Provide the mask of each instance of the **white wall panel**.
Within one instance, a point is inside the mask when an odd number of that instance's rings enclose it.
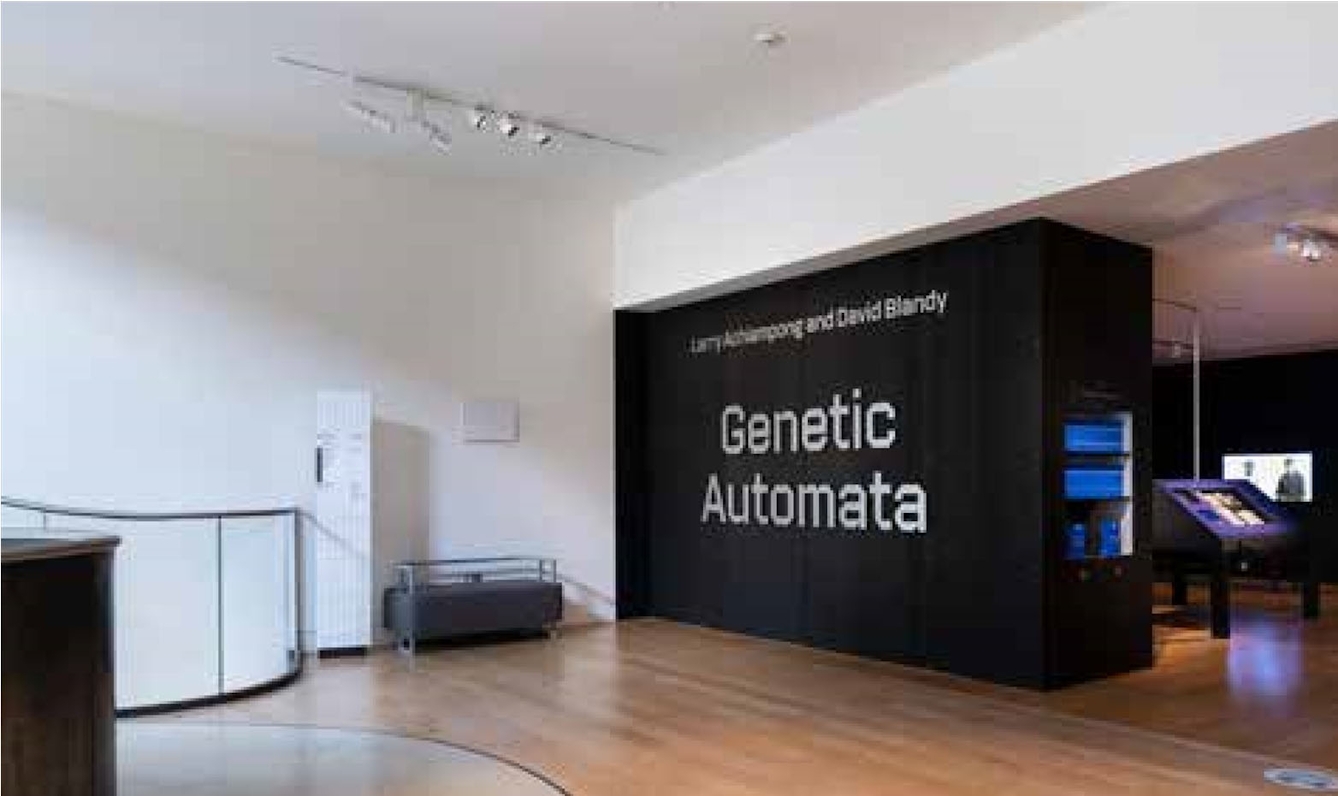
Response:
[[[301,505],[313,510],[313,394],[324,387],[350,385],[374,390],[374,486],[373,593],[390,580],[391,562],[404,557],[520,553],[555,556],[566,574],[592,589],[589,611],[608,617],[612,607],[597,596],[613,592],[611,220],[610,208],[472,184],[445,183],[7,94],[3,101],[0,328],[4,493],[59,504],[153,510]],[[467,445],[459,438],[460,403],[469,396],[510,396],[526,407],[525,433],[517,445]],[[380,615],[376,595],[364,610]]]

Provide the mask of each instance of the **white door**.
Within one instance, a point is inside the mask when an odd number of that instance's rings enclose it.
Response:
[[[316,454],[316,526],[311,542],[315,567],[314,610],[315,642],[319,650],[370,646],[372,638],[372,553],[371,460],[372,411],[369,391],[321,391],[317,393]]]

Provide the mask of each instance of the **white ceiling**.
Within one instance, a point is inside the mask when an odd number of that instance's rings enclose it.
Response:
[[[1315,187],[1326,192],[1329,198],[1321,205],[1223,223],[1169,240],[1158,247],[1158,289],[1162,295],[1184,297],[1202,311],[1205,355],[1213,358],[1331,348],[1338,349],[1338,256],[1331,252],[1320,264],[1312,265],[1294,255],[1281,255],[1272,248],[1272,236],[1284,222],[1297,222],[1338,234],[1338,181]],[[1158,317],[1162,337],[1185,339],[1187,328],[1185,318]]]
[[[1274,235],[1286,224],[1300,224],[1338,235],[1338,121],[1230,150],[1118,178],[902,236],[845,253],[819,264],[825,267],[881,253],[913,247],[1030,218],[1045,217],[1152,248],[1154,256],[1155,297],[1198,308],[1205,356],[1215,358],[1338,348],[1338,252],[1331,252],[1317,265],[1274,250]],[[1155,336],[1188,343],[1192,336],[1192,315],[1160,303],[1154,309]],[[1161,349],[1158,358],[1169,359],[1169,350]]]
[[[689,173],[1029,36],[1091,7],[1073,4],[977,3],[4,3],[0,8],[0,87],[433,175],[508,181],[624,197]],[[1338,346],[1338,261],[1312,268],[1271,250],[1272,233],[1287,221],[1338,229],[1338,123],[1236,150],[1104,183],[881,244],[887,250],[1028,216],[1045,215],[1155,248],[1158,295],[1201,306],[1210,356]],[[407,136],[391,137],[364,128],[339,107],[347,86],[277,64],[279,53],[466,96],[666,150],[664,157],[649,157],[568,141],[551,154],[465,132],[456,119],[457,152],[444,158]],[[762,28],[782,30],[790,40],[777,51],[760,50],[750,39]],[[1158,336],[1184,337],[1183,316],[1159,309]]]
[[[1199,307],[1206,355],[1215,358],[1338,347],[1338,252],[1331,252],[1317,265],[1274,249],[1274,233],[1290,222],[1338,233],[1338,123],[1331,123],[1236,149],[1111,181],[1046,199],[1027,210],[1152,247],[1155,253],[1155,295]],[[1159,338],[1185,340],[1191,336],[1188,314],[1161,306],[1154,315]]]
[[[514,180],[626,196],[689,173],[1034,34],[1092,7],[1066,3],[478,3],[5,3],[0,8],[0,82],[5,90],[40,95],[219,132],[457,177]],[[555,154],[539,156],[530,148],[465,133],[457,117],[457,152],[445,158],[407,136],[389,137],[364,128],[340,109],[347,85],[277,64],[278,53],[476,99],[662,149],[666,156],[650,157],[569,141]],[[752,35],[763,27],[783,31],[789,41],[771,52],[754,45]]]

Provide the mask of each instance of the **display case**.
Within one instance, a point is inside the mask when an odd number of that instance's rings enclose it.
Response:
[[[1131,556],[1134,551],[1132,520],[1133,483],[1132,474],[1132,417],[1127,411],[1101,414],[1074,414],[1066,417],[1064,427],[1064,460],[1063,481],[1066,537],[1065,556],[1067,560],[1104,559]]]
[[[1171,573],[1173,604],[1187,604],[1187,573],[1204,572],[1209,576],[1210,622],[1213,637],[1230,637],[1229,576],[1276,570],[1270,563],[1283,560],[1302,544],[1299,531],[1287,512],[1248,480],[1184,479],[1155,481],[1152,550],[1161,568]],[[1319,615],[1318,584],[1310,571],[1302,582],[1302,615],[1309,619]]]
[[[1157,480],[1156,488],[1153,544],[1158,553],[1218,553],[1225,549],[1267,552],[1296,543],[1298,537],[1294,524],[1286,512],[1248,480]]]

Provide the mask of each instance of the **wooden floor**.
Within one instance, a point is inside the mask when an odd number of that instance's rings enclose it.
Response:
[[[1228,794],[1287,793],[1261,779],[1269,764],[1299,761],[1338,769],[1338,615],[1306,625],[1295,619],[1295,597],[1254,592],[1236,615],[1238,632],[1230,643],[1210,640],[1202,628],[1159,629],[1159,664],[1155,669],[1049,694],[1034,694],[857,658],[655,620],[571,629],[554,641],[539,640],[421,652],[412,664],[390,653],[318,663],[291,688],[241,702],[177,714],[181,719],[291,723],[378,729],[447,740],[502,755],[546,774],[577,796],[756,794]]]
[[[1299,619],[1299,594],[1287,591],[1271,592],[1265,584],[1236,584],[1233,595],[1233,638],[1215,641],[1207,631],[1207,589],[1191,591],[1191,611],[1163,616],[1157,623],[1157,663],[1154,668],[1045,695],[1010,694],[1022,701],[1071,713],[1268,755],[1303,761],[1338,771],[1338,589],[1326,588],[1322,597],[1326,612],[1317,622]],[[1169,589],[1158,595],[1169,601]]]

